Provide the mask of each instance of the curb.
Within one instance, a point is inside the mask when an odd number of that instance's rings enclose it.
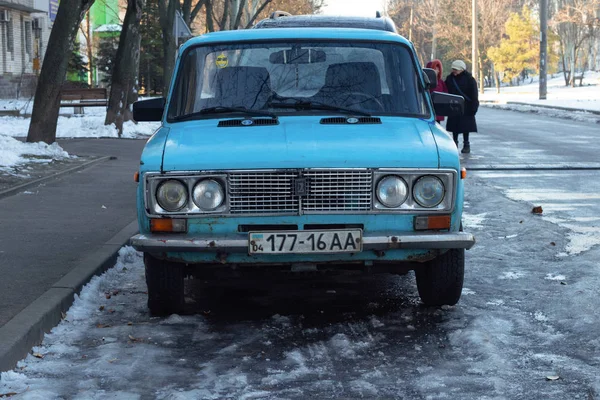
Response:
[[[97,159],[91,160],[72,168],[57,172],[51,175],[18,185],[8,189],[0,191],[0,199],[2,198],[11,196],[23,190],[39,184],[52,179],[60,177],[60,176],[86,168],[94,164],[110,160],[114,156],[105,156]]]
[[[95,275],[99,275],[108,269],[114,266],[120,249],[129,243],[129,238],[138,232],[137,220],[134,220],[94,252],[82,258],[73,269],[37,299],[0,328],[0,372],[9,371],[16,367],[18,361],[24,359],[34,346],[39,345],[42,341],[45,333],[50,332],[62,319],[62,315],[73,303],[75,294],[79,293],[84,285]]]
[[[513,101],[500,102],[496,101],[488,100],[484,100],[479,103],[482,105],[520,105],[533,107],[537,107],[547,109],[552,109],[566,111],[577,112],[592,113],[590,114],[600,115],[600,111],[594,110],[573,108],[569,107],[554,106],[548,105],[530,103]]]
[[[506,104],[511,105],[509,104],[519,105],[526,105],[534,107],[538,107],[543,108],[560,110],[567,111],[580,112],[584,112],[593,114],[600,115],[600,111],[584,109],[580,109],[569,107],[555,106],[535,104],[529,103],[510,101],[506,102]]]

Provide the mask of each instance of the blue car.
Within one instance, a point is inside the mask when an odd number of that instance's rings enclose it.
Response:
[[[388,18],[345,18],[274,15],[253,29],[210,33],[188,40],[179,50],[175,70],[167,98],[144,100],[134,104],[134,118],[139,121],[161,121],[161,126],[147,143],[141,157],[137,198],[139,233],[130,240],[134,248],[144,253],[149,311],[156,315],[182,312],[184,305],[184,279],[283,271],[356,271],[404,274],[414,269],[419,295],[425,305],[454,305],[461,296],[464,272],[464,251],[474,245],[474,236],[462,230],[464,174],[454,140],[435,120],[435,114],[448,115],[462,113],[463,97],[429,92],[436,84],[435,71],[421,68],[412,44],[398,34]]]

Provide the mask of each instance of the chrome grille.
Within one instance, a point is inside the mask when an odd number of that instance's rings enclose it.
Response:
[[[228,177],[228,182],[230,213],[235,214],[271,214],[294,213],[342,212],[351,212],[370,211],[372,198],[372,172],[368,170],[336,170],[326,169],[320,170],[309,169],[305,170],[267,171],[229,172]],[[305,193],[296,193],[295,184],[297,179],[306,179],[307,187]]]
[[[372,187],[372,175],[370,171],[350,170],[309,170],[302,174],[309,179],[309,193],[306,197],[302,199],[302,205],[303,211],[311,212],[332,211],[368,211],[371,209]]]
[[[234,214],[271,213],[293,213],[298,212],[299,206],[299,198],[293,195],[292,185],[293,179],[297,177],[298,173],[294,171],[281,172],[277,171],[273,172],[234,172],[229,174],[228,181],[230,212]]]

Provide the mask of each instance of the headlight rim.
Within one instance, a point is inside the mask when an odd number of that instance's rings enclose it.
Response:
[[[191,196],[193,204],[202,212],[214,212],[220,209],[224,205],[226,204],[226,189],[224,184],[219,180],[213,177],[203,177],[195,182],[192,188],[191,192]],[[196,199],[196,195],[195,193],[199,185],[207,181],[216,183],[220,190],[221,197],[221,201],[215,206],[211,208],[203,208]]]
[[[405,179],[401,176],[394,174],[387,174],[380,177],[377,182],[375,189],[375,196],[377,200],[380,204],[388,209],[396,209],[402,206],[409,198],[410,194],[409,190],[409,186]],[[389,178],[395,178],[404,185],[404,189],[405,193],[403,199],[395,205],[386,204],[386,200],[382,200],[382,196],[380,194],[380,187],[383,182]]]
[[[184,209],[189,203],[189,190],[185,182],[180,181],[182,180],[171,178],[158,183],[155,190],[155,200],[157,205],[167,212],[173,213],[178,212]],[[184,190],[185,194],[182,198],[183,198],[183,203],[179,207],[171,209],[165,206],[159,195],[160,191],[164,186],[171,182],[176,182],[181,185]]]
[[[423,175],[416,178],[412,186],[412,198],[415,203],[421,207],[427,209],[432,209],[437,207],[444,202],[446,195],[446,186],[441,178],[435,175],[431,174],[426,174],[428,175]],[[422,180],[429,178],[433,178],[439,183],[442,190],[442,194],[438,202],[432,205],[427,205],[419,201],[417,194],[418,194],[417,186]]]

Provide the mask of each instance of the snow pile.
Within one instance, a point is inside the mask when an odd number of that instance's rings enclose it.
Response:
[[[0,134],[0,171],[8,171],[10,168],[21,164],[34,162],[41,163],[46,163],[56,159],[63,159],[71,156],[56,143],[49,145],[43,142],[33,143],[23,143],[11,137]]]

